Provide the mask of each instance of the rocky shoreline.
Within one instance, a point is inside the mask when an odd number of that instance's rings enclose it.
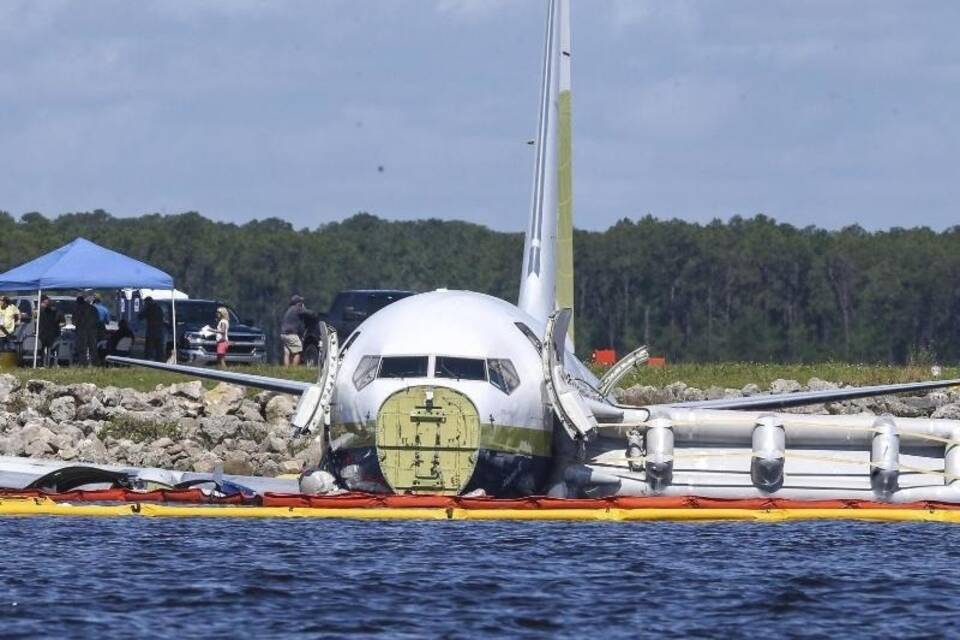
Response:
[[[154,391],[144,392],[110,386],[101,388],[89,383],[62,385],[35,379],[22,384],[13,375],[0,375],[0,455],[35,457],[67,461],[168,468],[187,471],[211,472],[220,464],[226,474],[271,476],[297,472],[318,464],[321,453],[312,438],[292,439],[289,419],[296,405],[293,396],[265,392],[252,395],[237,385],[220,384],[208,391],[197,381],[157,387]]]
[[[199,381],[162,386],[148,393],[110,386],[101,388],[89,383],[61,385],[41,380],[20,381],[10,374],[0,375],[0,455],[34,457],[76,462],[169,468],[186,471],[212,472],[220,464],[227,474],[273,476],[298,472],[317,465],[322,452],[312,438],[292,439],[289,420],[296,403],[292,396],[267,392],[253,394],[236,385],[222,384],[206,391]],[[916,396],[888,396],[817,405],[791,410],[799,413],[869,414],[960,419],[960,391],[947,389]],[[805,385],[793,380],[775,380],[767,390],[751,384],[739,390],[713,387],[704,390],[677,383],[662,387],[636,385],[617,392],[622,402],[635,405],[746,396],[768,391],[776,393],[837,388],[836,384],[813,378]]]
[[[854,414],[891,415],[897,417],[926,417],[952,419],[960,419],[960,388],[948,388],[919,395],[891,395],[812,405],[784,410],[791,413],[813,414],[850,415]],[[703,390],[678,382],[662,387],[636,385],[616,392],[618,398],[623,404],[642,405],[752,396],[763,393],[779,394],[806,391],[823,391],[846,386],[812,377],[805,385],[793,380],[778,379],[774,381],[765,390],[754,384],[747,385],[741,389],[713,387]]]

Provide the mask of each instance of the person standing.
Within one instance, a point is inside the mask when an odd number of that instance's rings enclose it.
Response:
[[[219,367],[225,368],[225,358],[227,354],[229,346],[229,315],[228,310],[224,307],[218,307],[217,311],[216,338],[216,349],[217,363]]]
[[[77,361],[79,365],[88,366],[98,363],[97,340],[97,333],[98,317],[95,308],[82,296],[78,296],[76,300],[76,306],[73,316],[73,320],[76,330]]]
[[[0,297],[0,338],[5,346],[9,346],[10,341],[16,331],[16,326],[20,319],[20,313],[18,308],[11,301],[7,295]]]
[[[158,303],[149,296],[144,299],[144,308],[138,316],[146,322],[145,349],[145,359],[161,362],[166,359],[164,340],[165,336],[165,330],[163,310]]]
[[[55,353],[55,346],[61,335],[61,329],[64,322],[63,314],[59,312],[54,301],[44,294],[41,298],[40,308],[37,315],[38,321],[38,336],[40,349],[43,354],[43,360],[44,366],[50,366],[50,357],[59,358]]]
[[[289,305],[282,318],[280,330],[283,349],[283,363],[285,367],[298,366],[303,349],[302,336],[304,328],[303,314],[307,312],[304,306],[304,299],[296,294],[291,297]]]

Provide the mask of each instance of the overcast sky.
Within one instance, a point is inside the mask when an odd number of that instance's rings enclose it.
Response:
[[[505,230],[522,230],[527,213],[533,157],[527,142],[535,130],[545,4],[538,0],[412,0],[139,2],[117,1],[2,0],[0,12],[0,208],[18,215],[36,209],[48,215],[102,208],[119,215],[196,210],[215,219],[238,221],[275,216],[309,228],[365,210],[390,219],[434,217],[471,220]],[[574,215],[578,227],[602,229],[624,216],[652,215],[700,221],[761,212],[798,225],[887,227],[925,225],[939,229],[959,223],[960,79],[960,3],[855,1],[664,2],[573,0]]]

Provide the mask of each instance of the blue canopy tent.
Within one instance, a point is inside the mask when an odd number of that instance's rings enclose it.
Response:
[[[43,290],[56,289],[109,289],[129,287],[160,289],[170,289],[171,295],[173,341],[176,346],[176,315],[173,277],[168,274],[149,265],[81,238],[77,238],[72,242],[22,265],[0,274],[0,291],[37,291],[37,310]],[[34,339],[34,368],[37,364],[38,340]]]

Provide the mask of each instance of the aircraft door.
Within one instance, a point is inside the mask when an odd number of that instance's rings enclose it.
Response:
[[[443,387],[415,386],[393,393],[383,404],[378,414],[376,440],[378,458],[384,478],[396,493],[458,494],[467,484],[473,474],[479,443],[479,414],[470,399],[455,390]]]

